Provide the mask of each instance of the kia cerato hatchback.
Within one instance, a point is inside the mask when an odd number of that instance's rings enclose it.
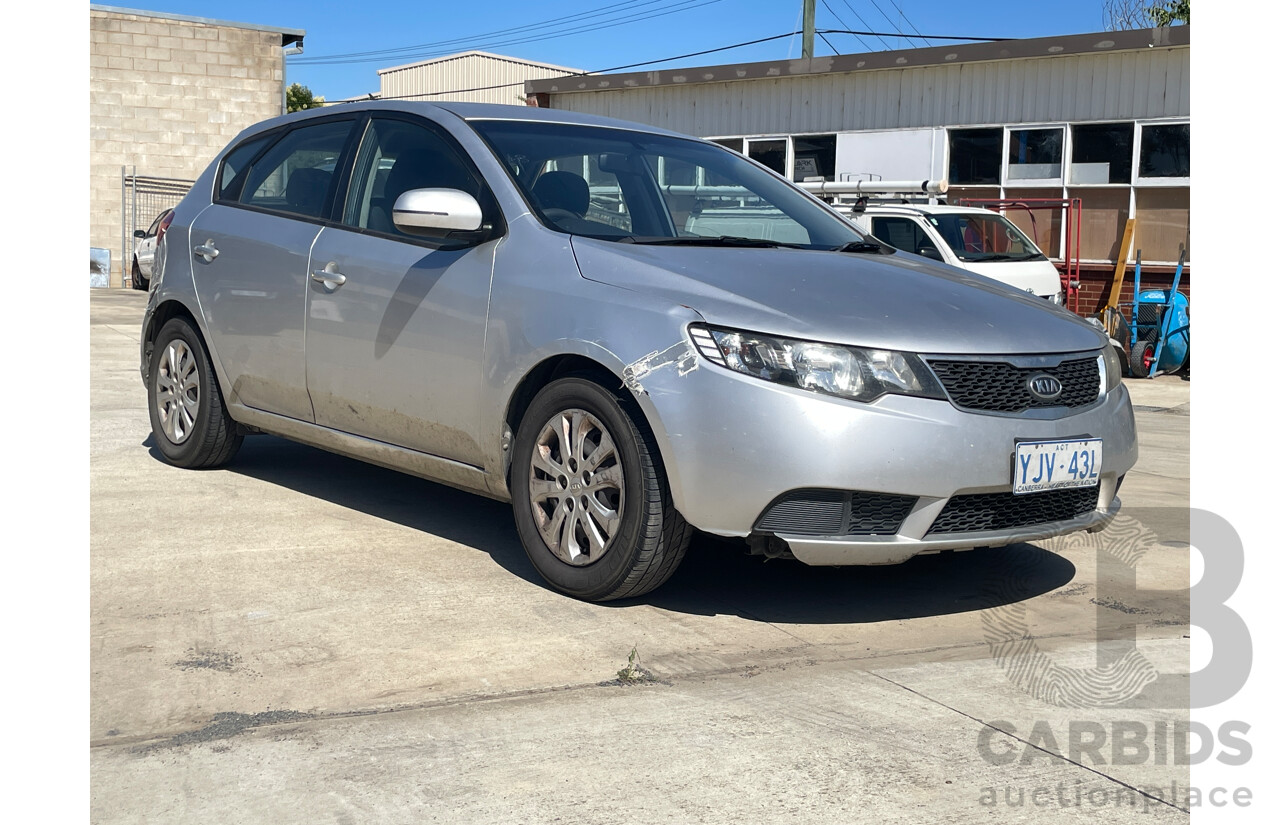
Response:
[[[582,599],[607,600],[644,594],[671,576],[697,530],[744,540],[754,553],[817,565],[893,564],[924,552],[995,545],[1104,527],[1120,508],[1117,489],[1137,455],[1133,414],[1116,359],[1103,334],[1062,309],[983,277],[900,252],[861,234],[824,204],[745,157],[708,142],[619,121],[511,106],[375,102],[286,116],[246,129],[207,169],[176,211],[161,248],[143,327],[141,361],[155,442],[169,462],[202,469],[230,462],[245,434],[267,432],[511,502],[519,537],[535,567],[555,589]]]

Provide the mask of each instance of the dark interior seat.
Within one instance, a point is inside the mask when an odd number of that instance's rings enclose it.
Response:
[[[565,171],[550,171],[542,174],[535,183],[532,189],[532,195],[542,209],[560,209],[571,213],[579,218],[584,217],[588,209],[590,200],[590,192],[588,184],[580,175]]]
[[[291,171],[286,187],[285,198],[292,212],[312,217],[319,217],[323,208],[332,173],[320,169],[304,168]]]

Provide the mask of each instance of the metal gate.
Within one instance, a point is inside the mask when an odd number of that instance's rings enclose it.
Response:
[[[122,189],[121,284],[127,287],[132,286],[132,274],[133,252],[137,240],[134,236],[135,231],[148,229],[156,217],[166,210],[175,207],[195,182],[191,180],[142,176],[136,174],[136,167],[121,166]]]

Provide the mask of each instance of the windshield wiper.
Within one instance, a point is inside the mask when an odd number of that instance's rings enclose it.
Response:
[[[683,236],[677,237],[647,236],[625,236],[617,238],[617,242],[650,245],[676,245],[763,248],[806,248],[801,245],[762,239],[723,235],[721,236]]]
[[[897,251],[895,248],[885,245],[869,241],[861,240],[848,242],[840,246],[833,248],[832,251],[854,253],[893,254]]]

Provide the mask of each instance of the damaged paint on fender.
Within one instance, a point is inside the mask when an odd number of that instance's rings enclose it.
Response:
[[[674,365],[678,376],[684,376],[698,368],[697,354],[688,342],[683,340],[662,350],[652,352],[626,366],[623,371],[623,383],[632,391],[639,394],[648,394],[641,384],[640,379],[660,369]]]

